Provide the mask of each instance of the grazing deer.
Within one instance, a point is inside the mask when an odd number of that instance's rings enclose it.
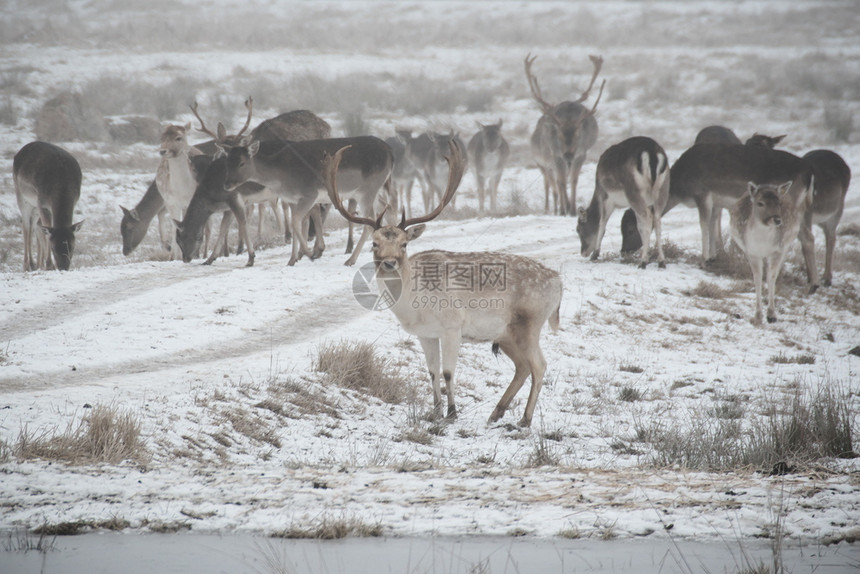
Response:
[[[447,417],[456,418],[455,371],[461,341],[492,342],[494,353],[500,349],[514,361],[515,375],[489,418],[490,423],[500,420],[530,373],[533,383],[520,425],[530,426],[546,368],[546,363],[539,344],[542,327],[548,321],[554,330],[558,330],[562,284],[558,273],[529,258],[503,253],[456,253],[433,250],[407,256],[407,243],[421,236],[425,229],[425,223],[437,217],[452,198],[466,169],[462,146],[453,141],[450,145],[448,182],[441,201],[433,210],[418,218],[402,218],[399,225],[382,225],[382,220],[355,216],[344,207],[339,195],[338,166],[349,150],[339,149],[334,157],[326,159],[324,170],[329,197],[333,205],[345,217],[373,229],[373,251],[377,279],[383,289],[391,280],[400,283],[400,296],[393,301],[391,308],[405,331],[418,337],[424,352],[433,387],[434,411],[438,417],[442,417],[441,379],[445,380],[447,391]]]
[[[21,212],[24,247],[24,271],[39,269],[45,270],[50,269],[68,270],[75,247],[75,234],[80,228],[83,222],[72,223],[74,208],[80,196],[82,175],[79,163],[71,154],[59,147],[46,142],[34,141],[23,146],[13,158],[13,178],[18,206]],[[35,264],[32,257],[32,238],[34,223],[41,229],[36,233],[37,259]]]
[[[321,170],[324,155],[333,153],[344,146],[351,146],[344,159],[343,194],[357,202],[362,214],[369,215],[381,214],[387,209],[380,205],[389,195],[380,193],[389,178],[393,164],[393,154],[388,144],[373,135],[297,142],[281,141],[260,142],[246,137],[236,146],[225,146],[227,171],[224,187],[233,191],[245,182],[256,182],[270,189],[291,207],[292,225],[295,237],[292,243],[292,253],[288,265],[293,266],[303,254],[313,259],[321,255],[325,247],[320,220],[315,222],[318,231],[313,252],[308,248],[306,236],[301,231],[301,221],[314,205],[327,201]],[[365,228],[346,265],[354,265],[370,232]]]
[[[510,153],[509,145],[501,132],[503,122],[500,118],[497,123],[488,125],[477,123],[479,130],[470,140],[467,148],[469,161],[474,168],[477,185],[479,208],[480,213],[484,211],[485,192],[489,192],[490,210],[495,212],[497,208],[497,196],[499,183]]]
[[[713,125],[702,129],[696,136],[694,145],[710,144],[737,145],[743,145],[741,141],[732,130],[723,126]],[[635,215],[631,209],[627,209],[623,215],[621,224],[622,232],[622,254],[635,252],[643,246],[640,238]],[[772,137],[756,133],[745,141],[745,145],[752,147],[758,147],[762,149],[773,149],[786,135]],[[723,245],[721,230],[721,219],[722,209],[716,209],[714,227],[717,231],[716,242],[717,246]]]
[[[821,282],[826,286],[830,286],[832,282],[832,261],[836,240],[836,229],[839,223],[843,212],[845,199],[851,178],[851,170],[842,158],[834,152],[829,150],[820,149],[809,152],[802,157],[811,165],[814,176],[815,185],[813,193],[811,210],[807,210],[804,225],[810,226],[814,223],[821,228],[825,236],[826,248],[825,267]]]
[[[249,245],[248,266],[252,266],[254,259],[253,247],[247,242],[244,213],[241,218],[237,212],[244,203],[275,202],[278,198],[274,191],[258,183],[249,181],[228,190],[224,188],[225,166],[221,165],[226,159],[222,158],[216,163],[214,159],[208,169],[220,175],[207,178],[205,184],[198,184],[195,194],[198,198],[189,205],[182,232],[177,234],[184,260],[188,262],[199,247],[205,223],[214,211],[224,211],[216,245],[221,246],[220,252],[225,252],[227,234],[233,215],[238,219],[240,231],[240,242]],[[260,123],[247,137],[278,138],[291,138],[297,140],[308,137],[330,135],[330,126],[323,120],[307,110],[298,110],[285,113]],[[220,122],[215,133],[210,130],[197,113],[196,102],[191,109],[200,122],[200,131],[213,136],[214,140],[197,146],[206,153],[224,153],[222,146],[237,145],[250,120],[251,98],[245,103],[249,110],[249,119],[237,135],[228,135]],[[203,264],[210,264],[217,258],[219,251],[217,247]],[[322,215],[317,209],[315,215],[319,220],[316,229],[322,229]],[[279,139],[266,141],[287,141]],[[287,208],[285,203],[285,219]]]
[[[661,215],[668,199],[670,178],[667,156],[662,147],[651,138],[639,136],[630,138],[608,148],[601,156],[598,162],[593,196],[589,208],[579,208],[577,230],[581,243],[581,254],[594,260],[599,257],[600,247],[609,217],[616,208],[630,207],[635,214],[644,248],[641,255],[640,267],[644,269],[649,261],[649,243],[652,227],[655,232],[659,267],[665,267],[661,236]]]
[[[731,231],[733,240],[745,253],[750,263],[756,291],[756,305],[753,324],[762,324],[762,277],[766,265],[767,271],[768,295],[767,322],[776,322],[775,301],[775,284],[790,244],[798,235],[808,199],[808,190],[812,188],[811,182],[801,191],[795,195],[787,193],[795,181],[789,180],[781,185],[748,183],[748,193],[738,200],[731,210]]]
[[[595,113],[603,92],[605,79],[601,85],[600,91],[590,111],[582,104],[588,97],[602,66],[602,57],[590,55],[593,71],[589,85],[576,101],[564,101],[554,106],[543,98],[537,78],[530,69],[536,58],[529,55],[524,59],[525,71],[532,95],[543,112],[531,137],[531,147],[534,158],[543,176],[545,192],[545,211],[549,213],[549,194],[553,193],[554,212],[563,215],[572,215],[576,208],[576,192],[579,174],[588,150],[596,143],[598,128]],[[567,180],[571,185],[570,198],[567,193]]]
[[[123,255],[129,256],[144,238],[152,218],[158,216],[158,226],[160,242],[165,248],[169,247],[169,233],[165,229],[165,215],[167,211],[157,185],[153,179],[144,195],[134,208],[129,209],[120,205],[123,215],[120,226],[120,230],[123,244],[122,249]]]

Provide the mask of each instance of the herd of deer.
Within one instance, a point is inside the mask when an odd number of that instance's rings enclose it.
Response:
[[[533,383],[520,425],[531,423],[546,366],[538,341],[545,322],[558,329],[562,284],[558,273],[531,259],[504,253],[459,253],[429,250],[408,257],[406,247],[454,198],[467,164],[475,170],[479,208],[496,210],[498,184],[511,151],[501,132],[502,122],[482,126],[466,147],[456,134],[425,133],[415,138],[406,130],[385,141],[372,136],[332,138],[329,124],[309,111],[292,111],[265,121],[243,137],[251,121],[253,101],[248,98],[246,124],[237,134],[229,136],[221,123],[213,133],[191,105],[203,131],[214,139],[193,146],[187,142],[191,124],[168,126],[163,132],[157,176],[134,209],[122,208],[123,253],[128,255],[142,240],[153,218],[158,217],[162,243],[187,262],[208,246],[210,215],[223,211],[220,231],[206,264],[227,251],[227,232],[234,216],[251,266],[256,255],[246,223],[246,204],[270,205],[292,246],[290,266],[304,256],[317,259],[325,249],[322,223],[329,203],[350,222],[347,265],[354,264],[366,240],[370,237],[379,284],[396,277],[403,285],[391,308],[406,331],[419,338],[431,377],[436,415],[443,416],[441,380],[447,389],[447,416],[455,417],[454,374],[461,341],[492,341],[494,352],[503,351],[515,364],[515,375],[489,419],[499,420],[530,373]],[[576,215],[582,255],[597,260],[608,220],[615,208],[628,208],[622,219],[623,251],[641,250],[640,268],[649,263],[650,235],[655,231],[658,266],[665,267],[661,236],[661,217],[679,202],[699,209],[703,260],[707,265],[722,247],[720,219],[722,208],[730,209],[732,238],[748,257],[756,286],[755,324],[762,323],[762,280],[767,265],[768,296],[767,321],[775,321],[774,287],[789,245],[799,236],[812,292],[819,286],[811,225],[821,225],[826,239],[825,285],[831,284],[834,238],[850,179],[850,169],[835,152],[817,149],[801,158],[773,147],[782,139],[755,135],[744,144],[727,128],[715,125],[702,130],[694,143],[671,167],[664,149],[651,137],[632,137],[606,149],[598,160],[594,194],[588,206],[576,209],[576,184],[587,153],[597,140],[596,110],[604,89],[605,79],[591,108],[584,106],[603,65],[602,57],[591,56],[593,71],[590,83],[577,100],[551,104],[543,98],[530,55],[523,61],[531,93],[543,112],[531,137],[531,151],[544,180],[546,211],[564,215]],[[23,222],[24,270],[53,268],[69,269],[79,222],[72,224],[72,214],[80,193],[81,169],[72,155],[52,144],[32,141],[13,158],[13,177]],[[411,190],[416,179],[422,188],[424,215],[412,217]],[[32,229],[37,224],[45,233],[36,233],[37,263],[31,258]],[[494,306],[471,305],[465,298],[494,298]],[[447,296],[446,305],[427,305],[428,294]],[[173,221],[175,230],[165,242],[165,211]],[[363,226],[362,235],[353,249],[353,224]],[[464,283],[464,269],[478,274]]]

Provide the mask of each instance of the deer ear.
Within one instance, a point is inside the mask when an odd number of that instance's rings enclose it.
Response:
[[[785,195],[787,193],[793,182],[791,180],[784,183],[778,187],[778,195],[781,196]]]
[[[783,135],[776,136],[772,138],[774,146],[780,142],[785,138],[787,134],[783,134]]]
[[[190,121],[185,124],[184,129],[186,133],[190,132],[191,128],[191,123]]]
[[[503,119],[501,118],[500,117],[497,124],[499,129],[501,129],[503,124]]]
[[[216,129],[217,139],[220,141],[224,141],[226,137],[226,129],[223,123],[219,122]]]
[[[260,141],[255,140],[250,143],[251,144],[246,147],[248,147],[248,151],[249,157],[253,157],[259,152],[260,146]]]
[[[81,220],[71,226],[71,230],[76,233],[81,227],[85,220]]]
[[[139,216],[136,209],[134,209],[130,210],[120,205],[120,209],[123,211],[124,215],[134,220],[139,222],[140,220]]]
[[[748,188],[748,192],[751,198],[752,196],[753,198],[758,187],[754,182],[750,181],[747,184]]]
[[[414,240],[422,235],[426,228],[426,224],[420,224],[409,228],[406,232],[408,242],[409,241]]]

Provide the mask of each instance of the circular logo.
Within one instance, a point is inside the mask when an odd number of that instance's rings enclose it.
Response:
[[[355,299],[364,308],[370,310],[386,310],[392,307],[400,297],[402,290],[402,282],[399,275],[381,278],[377,276],[375,263],[370,262],[360,267],[356,272],[353,279],[352,287]]]

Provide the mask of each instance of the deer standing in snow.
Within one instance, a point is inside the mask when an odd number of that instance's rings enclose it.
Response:
[[[762,324],[762,291],[763,275],[766,266],[768,290],[767,322],[776,322],[775,301],[775,285],[789,246],[798,236],[808,200],[808,190],[812,188],[812,181],[795,195],[788,193],[794,181],[790,180],[778,185],[748,182],[748,193],[738,200],[731,210],[731,233],[734,241],[746,255],[750,264],[755,286],[756,305],[753,324]]]
[[[441,380],[445,381],[447,392],[447,417],[456,418],[455,371],[460,346],[463,341],[492,342],[494,353],[500,350],[513,360],[515,367],[514,377],[489,418],[490,423],[500,420],[530,373],[532,379],[531,390],[519,425],[530,427],[547,365],[539,345],[541,329],[548,320],[554,330],[558,330],[562,284],[558,273],[527,257],[496,252],[458,253],[434,250],[408,256],[406,249],[409,242],[421,236],[425,229],[425,223],[437,217],[453,197],[465,169],[462,146],[455,141],[450,144],[448,183],[440,203],[430,212],[420,217],[406,219],[405,212],[398,225],[382,225],[381,218],[356,217],[344,207],[338,192],[337,171],[344,148],[324,160],[324,174],[329,197],[333,205],[345,218],[372,228],[373,252],[377,280],[384,291],[392,280],[400,285],[400,294],[391,301],[391,308],[405,331],[418,337],[424,352],[431,378],[436,416],[442,417]]]

